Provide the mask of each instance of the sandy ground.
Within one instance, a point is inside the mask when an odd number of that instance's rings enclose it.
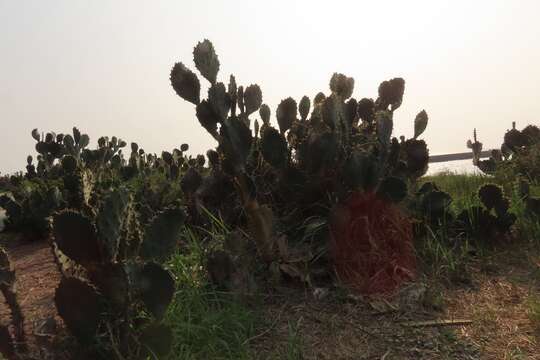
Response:
[[[0,244],[6,248],[10,257],[10,261],[15,271],[16,277],[15,286],[18,300],[24,316],[24,328],[29,352],[26,358],[49,360],[62,358],[60,353],[52,354],[50,350],[54,348],[54,343],[57,338],[58,330],[61,320],[57,314],[53,299],[55,290],[61,277],[51,252],[50,245],[46,241],[34,242],[23,242],[16,235],[3,233],[0,237]],[[0,295],[0,324],[6,325],[10,318],[10,311]]]

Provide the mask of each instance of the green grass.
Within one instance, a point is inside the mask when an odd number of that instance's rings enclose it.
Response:
[[[492,177],[478,174],[462,174],[451,172],[443,172],[434,175],[422,178],[421,182],[434,182],[442,190],[450,194],[453,200],[450,210],[455,215],[472,207],[480,204],[477,194],[478,188],[487,183],[497,183],[505,189],[505,195],[511,199],[511,211],[518,217],[513,229],[517,244],[534,245],[540,243],[540,223],[537,219],[531,218],[525,209],[525,205],[513,189],[513,184],[502,184]],[[477,257],[481,258],[492,251],[488,245],[473,239],[452,239],[444,227],[435,231],[427,227],[425,236],[416,240],[416,250],[424,271],[428,274],[446,282],[455,283],[468,283],[466,266],[472,253]],[[534,193],[538,192],[538,187],[532,187]]]
[[[466,239],[459,242],[453,242],[448,239],[448,236],[443,229],[436,232],[428,227],[426,235],[422,238],[415,240],[415,247],[417,254],[417,258],[420,262],[422,268],[429,276],[448,283],[469,283],[469,278],[466,269],[466,265],[469,255],[469,243]]]
[[[222,243],[229,230],[221,220],[208,213],[212,225],[205,229],[186,229],[184,233],[185,245],[171,259],[167,265],[177,279],[177,291],[165,319],[166,323],[172,327],[174,336],[173,348],[168,359],[251,359],[257,356],[250,347],[250,339],[257,335],[265,324],[259,311],[252,305],[248,305],[232,294],[215,290],[209,283],[204,267],[206,252],[211,248]],[[452,240],[443,228],[437,231],[427,230],[427,235],[417,241],[417,253],[423,267],[429,274],[452,283],[463,283],[468,281],[467,263],[470,257],[471,249],[468,239]],[[478,188],[485,183],[495,182],[490,176],[443,173],[424,178],[423,181],[434,181],[443,190],[449,193],[454,199],[452,211],[457,212],[478,204],[476,193]],[[512,197],[512,210],[518,217],[515,227],[520,239],[540,239],[540,224],[526,216],[523,202],[512,193],[506,195]],[[299,323],[289,323],[289,334],[285,348],[276,349],[276,358],[285,359],[301,359],[303,344]],[[540,300],[534,299],[530,301],[529,312],[536,323],[540,320]],[[477,255],[482,255],[482,249],[475,249]]]
[[[434,182],[442,190],[448,193],[452,196],[452,210],[459,212],[463,210],[479,204],[477,193],[478,189],[483,185],[489,183],[496,183],[495,179],[489,176],[478,174],[462,174],[454,172],[446,171],[434,175],[425,177],[421,179],[421,182]]]
[[[231,294],[217,291],[210,286],[203,268],[204,259],[205,255],[198,238],[188,228],[185,233],[189,246],[173,256],[168,265],[169,269],[177,279],[177,291],[164,321],[172,327],[174,337],[173,348],[168,359],[249,359],[248,339],[253,336],[259,319],[257,313]]]
[[[540,221],[529,216],[525,209],[525,204],[513,190],[514,184],[506,182],[502,183],[493,177],[479,174],[462,174],[454,172],[442,172],[434,175],[425,177],[420,180],[423,182],[434,182],[444,191],[450,194],[453,198],[451,209],[455,214],[461,211],[480,204],[477,194],[478,188],[487,183],[495,183],[503,187],[505,194],[511,201],[511,211],[517,216],[517,220],[514,226],[518,238],[526,242],[534,242],[538,243],[540,240]],[[533,196],[540,196],[540,186],[537,184],[531,186],[531,192]]]
[[[540,330],[540,297],[531,295],[528,300],[527,302],[528,310],[528,314],[531,321],[535,327],[536,329]]]
[[[514,224],[517,234],[518,238],[528,242],[533,245],[540,246],[540,220],[527,212],[525,204],[519,197],[516,193],[513,193],[511,197],[511,207],[510,211],[514,213],[517,217],[515,225]],[[537,191],[536,187],[533,191]]]
[[[299,360],[303,359],[303,353],[302,349],[303,345],[303,341],[302,337],[300,333],[300,320],[296,324],[289,322],[288,326],[288,330],[287,349],[285,358],[288,360]]]

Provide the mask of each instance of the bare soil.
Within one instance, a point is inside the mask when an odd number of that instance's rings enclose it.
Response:
[[[13,234],[0,234],[0,243],[7,251],[16,275],[16,291],[18,300],[24,316],[24,327],[27,346],[29,351],[28,358],[39,359],[57,359],[61,357],[56,348],[54,357],[51,350],[59,339],[62,327],[62,322],[57,313],[54,303],[54,293],[61,277],[51,252],[50,246],[45,241],[29,242],[23,241],[20,237]],[[0,295],[0,322],[5,325],[10,319],[10,311]]]
[[[251,340],[254,346],[254,358],[267,359],[496,359],[540,359],[540,324],[534,324],[528,315],[528,301],[531,296],[540,296],[540,257],[523,250],[517,254],[515,249],[502,252],[493,257],[472,262],[467,270],[470,277],[470,285],[444,286],[427,278],[425,287],[419,282],[408,287],[392,301],[387,301],[331,294],[322,300],[318,299],[311,293],[287,293],[267,300],[265,313],[269,327]],[[469,320],[469,324],[410,327],[411,323],[435,320]]]

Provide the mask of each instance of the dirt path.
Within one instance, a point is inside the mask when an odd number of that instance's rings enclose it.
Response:
[[[425,327],[415,328],[406,325],[411,322],[432,320],[442,316],[424,310],[420,307],[413,309],[401,309],[394,304],[374,301],[332,298],[317,300],[310,295],[302,299],[289,300],[285,303],[270,305],[265,313],[269,323],[268,333],[261,337],[253,340],[255,358],[266,359],[315,359],[319,360],[368,359],[374,360],[387,359],[451,359],[460,360],[482,359],[478,347],[473,344],[457,339],[453,334],[456,327]]]
[[[469,341],[482,350],[483,359],[540,359],[540,324],[533,324],[529,315],[531,298],[540,299],[540,255],[524,251],[517,255],[515,251],[507,251],[498,253],[494,256],[472,265],[469,270],[474,282],[474,287],[448,290],[443,293],[447,306],[445,312],[447,317],[466,317],[474,320],[471,326],[459,328],[457,332],[458,337]]]
[[[540,329],[529,318],[529,298],[540,296],[540,256],[514,251],[498,253],[495,257],[470,262],[468,271],[471,279],[471,286],[442,287],[426,279],[427,291],[419,297],[413,296],[413,301],[396,301],[389,303],[360,298],[356,300],[334,294],[319,300],[310,293],[291,292],[267,300],[264,306],[268,327],[252,340],[255,355],[262,359],[407,359],[475,359],[540,360]],[[453,326],[409,327],[406,322],[417,322],[437,319],[451,320],[466,319],[472,323]],[[401,299],[412,298],[407,295]]]
[[[60,280],[60,276],[49,246],[45,241],[30,243],[21,242],[16,236],[9,234],[0,234],[0,244],[7,250],[16,275],[16,289],[18,300],[25,318],[24,328],[30,353],[28,358],[43,359],[53,359],[49,352],[57,338],[57,326],[62,322],[58,316],[54,304],[54,292]],[[0,318],[3,323],[9,319],[9,310],[0,295]]]

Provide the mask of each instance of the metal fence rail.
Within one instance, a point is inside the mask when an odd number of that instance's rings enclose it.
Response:
[[[473,159],[473,155],[472,151],[467,152],[450,154],[434,155],[429,157],[429,163],[448,162],[450,161],[465,160]],[[481,158],[491,157],[491,150],[481,151]]]

